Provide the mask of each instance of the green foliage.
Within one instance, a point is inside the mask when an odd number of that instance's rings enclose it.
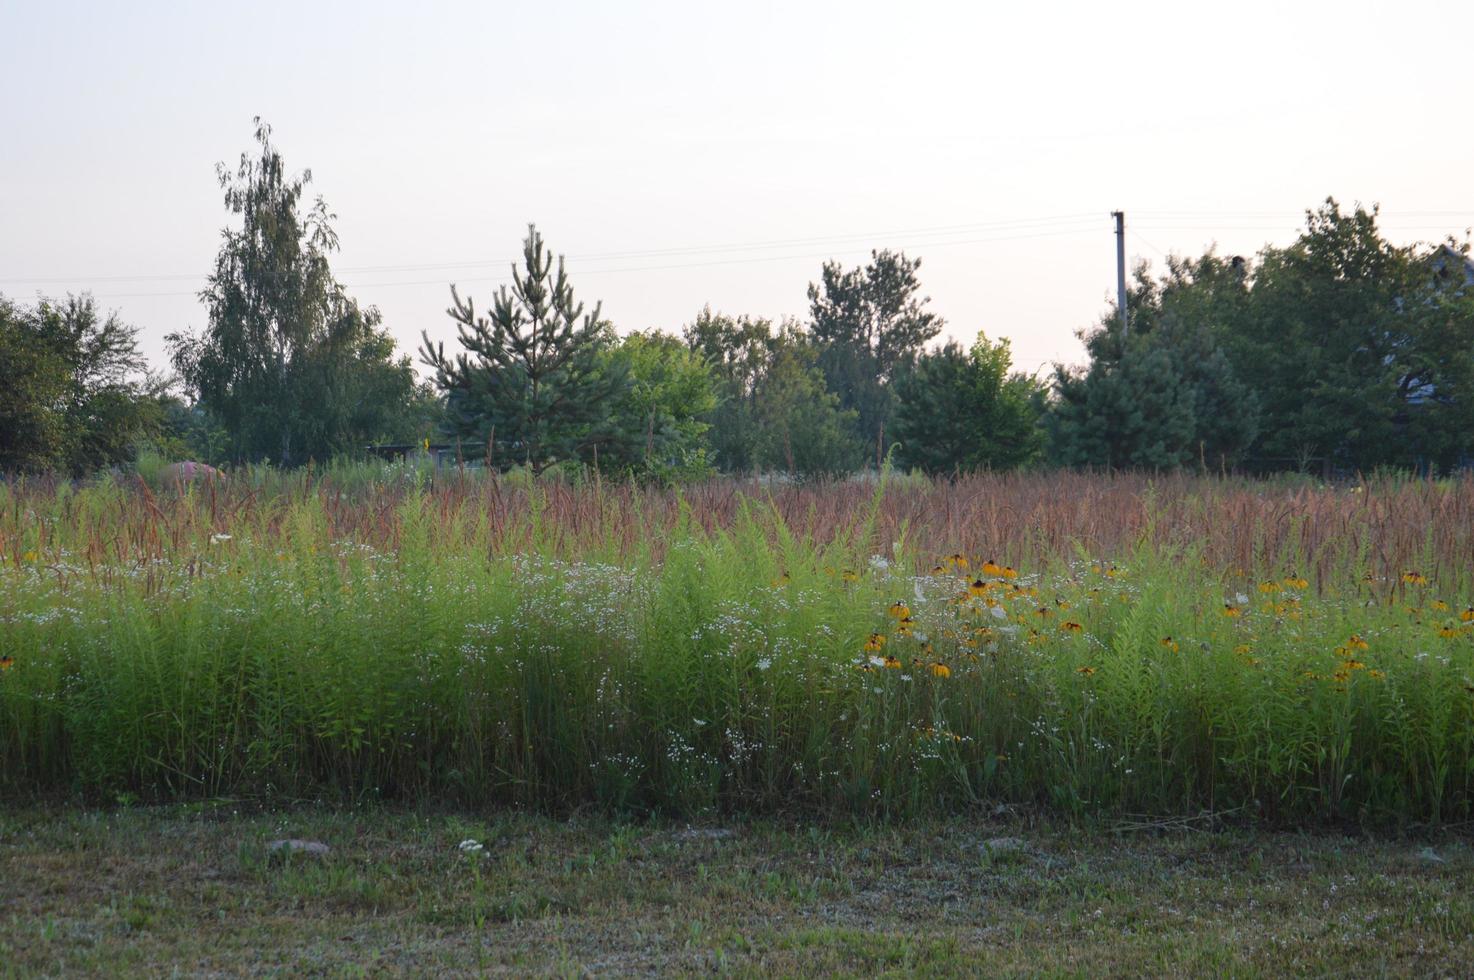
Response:
[[[705,420],[717,405],[716,380],[712,367],[678,338],[654,331],[629,333],[616,344],[600,347],[600,370],[623,379],[611,402],[610,415],[637,423],[639,427],[627,426],[622,430],[627,438],[613,442],[599,456],[600,468],[668,481],[696,479],[709,475],[712,469],[705,440],[710,423]]]
[[[59,303],[43,299],[27,310],[0,296],[0,472],[60,469],[76,475],[132,460],[138,443],[159,430],[162,384],[144,374],[144,361],[137,349],[137,329],[123,323],[115,313],[100,319],[91,296],[71,296]]]
[[[838,263],[826,262],[820,284],[809,284],[812,340],[819,352],[819,364],[829,389],[838,395],[842,409],[856,412],[855,436],[868,447],[884,448],[887,439],[885,429],[895,408],[891,383],[913,360],[925,343],[939,334],[945,321],[925,309],[930,297],[918,296],[920,284],[916,274],[922,260],[909,260],[902,254],[887,250],[873,252],[870,265],[846,271]]]
[[[775,327],[770,320],[714,314],[708,306],[685,330],[686,344],[710,365],[718,382],[720,400],[708,417],[716,464],[725,472],[780,471],[808,477],[849,472],[859,464],[862,451],[853,431],[857,413],[841,408],[839,398],[827,388],[813,346],[796,323],[786,322]]]
[[[899,463],[934,473],[1011,468],[1028,463],[1038,456],[1044,442],[1039,423],[1038,385],[1026,375],[1009,375],[1011,363],[1010,343],[1005,339],[991,344],[981,332],[973,346],[965,352],[954,341],[935,351],[920,354],[913,368],[901,376],[896,387],[895,437],[899,444]]]
[[[1138,267],[1128,298],[1131,331],[1123,338],[1118,312],[1111,310],[1092,333],[1082,337],[1092,361],[1083,373],[1055,366],[1056,401],[1048,419],[1051,457],[1060,464],[1161,469],[1196,465],[1222,468],[1238,464],[1260,431],[1258,399],[1225,352],[1221,338],[1232,336],[1245,321],[1248,293],[1240,264],[1209,252],[1196,261],[1170,259],[1168,272],[1159,283],[1149,279],[1144,266]]]
[[[599,448],[627,443],[636,418],[614,418],[610,413],[615,396],[626,383],[624,359],[601,357],[601,350],[612,344],[612,327],[599,319],[599,304],[585,316],[583,304],[575,302],[561,255],[554,275],[551,255],[534,226],[530,226],[523,250],[523,269],[512,267],[513,288],[501,287],[494,300],[490,316],[477,316],[472,299],[462,300],[452,285],[453,307],[447,312],[459,324],[459,342],[465,351],[451,358],[425,334],[420,356],[435,372],[435,384],[447,394],[450,432],[489,453],[495,466],[525,465],[536,475],[563,461],[591,460]]]
[[[1348,468],[1429,465],[1445,469],[1473,448],[1474,395],[1470,365],[1474,355],[1474,295],[1437,280],[1425,249],[1392,246],[1377,229],[1375,207],[1346,213],[1330,198],[1320,209],[1307,213],[1307,228],[1288,249],[1265,249],[1254,272],[1250,314],[1229,344],[1240,366],[1253,365],[1252,377],[1264,407],[1263,455],[1303,466],[1312,458]]]
[[[759,467],[756,456],[758,437],[756,411],[759,386],[767,371],[775,333],[770,320],[714,313],[708,305],[683,331],[687,346],[711,368],[716,382],[717,404],[705,417],[710,426],[707,434],[714,463],[725,473],[748,473]]]
[[[1434,249],[1390,244],[1377,229],[1376,208],[1345,212],[1331,199],[1307,216],[1306,228],[1291,246],[1262,250],[1256,263],[1206,254],[1196,259],[1169,258],[1167,273],[1155,282],[1139,267],[1127,305],[1131,312],[1130,336],[1123,337],[1115,310],[1083,339],[1091,359],[1084,371],[1057,368],[1050,424],[1052,458],[1063,464],[1166,468],[1198,464],[1213,468],[1249,465],[1259,469],[1369,470],[1384,467],[1445,471],[1468,460],[1474,449],[1474,292],[1463,277],[1469,247],[1449,243]]]
[[[209,322],[202,334],[173,334],[168,338],[175,368],[202,408],[229,433],[231,458],[246,461],[273,460],[285,466],[357,451],[391,431],[407,405],[416,397],[413,369],[408,357],[395,358],[394,343],[375,308],[361,309],[332,277],[327,257],[339,246],[330,214],[320,196],[305,216],[298,209],[311,172],[288,178],[281,155],[270,142],[270,127],[256,119],[259,160],[244,153],[234,174],[223,163],[216,168],[228,210],[242,219],[240,228],[225,230],[214,270],[201,297],[209,308]]]
[[[0,484],[5,657],[0,673],[0,784],[7,793],[65,788],[144,799],[377,797],[684,814],[712,809],[906,814],[1005,801],[1075,814],[1197,814],[1206,809],[1274,820],[1397,824],[1467,820],[1474,811],[1474,707],[1466,677],[1474,626],[1458,616],[1474,599],[1468,584],[1409,576],[1367,584],[1360,573],[1363,525],[1317,544],[1315,586],[1294,571],[1297,553],[1280,528],[1244,539],[1263,560],[1256,579],[1204,566],[1197,551],[1152,544],[1101,562],[1042,554],[1020,571],[953,559],[956,541],[906,539],[873,554],[864,513],[821,538],[798,533],[771,506],[729,491],[727,517],[708,530],[691,513],[667,523],[643,508],[666,497],[624,495],[596,512],[570,512],[568,495],[531,492],[520,509],[439,491],[379,496],[357,511],[331,486],[297,478],[251,488],[154,499],[106,485],[47,496]],[[160,528],[144,575],[133,557],[107,559],[124,526]],[[1437,509],[1467,502],[1467,487],[1415,491]]]
[[[843,408],[839,397],[827,388],[817,364],[817,353],[793,330],[775,334],[770,361],[756,393],[754,454],[758,466],[765,471],[782,471],[805,477],[832,476],[854,471],[864,451],[853,433],[857,413]]]

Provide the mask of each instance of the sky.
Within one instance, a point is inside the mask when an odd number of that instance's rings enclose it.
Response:
[[[229,221],[214,168],[252,149],[253,116],[265,119],[290,170],[311,169],[312,188],[337,216],[336,275],[412,353],[423,331],[454,348],[455,326],[446,313],[452,281],[486,307],[532,222],[564,256],[576,292],[619,328],[677,331],[703,308],[774,318],[807,315],[806,289],[829,259],[854,267],[883,247],[923,259],[919,277],[950,338],[1008,337],[1021,371],[1084,359],[1075,332],[1098,321],[1115,289],[1114,209],[1126,211],[1128,257],[1163,269],[1165,254],[1246,254],[1293,240],[1307,210],[1327,198],[1382,205],[1384,231],[1397,242],[1463,238],[1474,221],[1474,2],[1413,5],[1336,0],[1000,3],[986,2],[628,2],[77,3],[0,0],[0,294],[22,301],[85,291],[139,329],[144,353],[163,367],[166,335],[206,324],[197,295]]]

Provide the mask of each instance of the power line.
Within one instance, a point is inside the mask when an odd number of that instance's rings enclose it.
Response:
[[[579,269],[578,276],[647,272],[820,258],[830,258],[843,255],[866,253],[865,249],[815,252],[645,266]],[[947,241],[910,242],[891,246],[898,249],[939,248],[1086,234],[1092,232],[1088,227],[1062,228],[1034,233]],[[449,284],[449,279],[442,277],[433,279],[343,283],[344,289],[357,290],[389,287]],[[95,299],[147,298],[194,296],[199,293],[195,290],[98,294]],[[454,279],[457,285],[467,283],[509,283],[510,277],[474,276]]]
[[[899,235],[942,235],[991,230],[1022,229],[1057,226],[1064,223],[1083,223],[1091,214],[1082,212],[1076,214],[1002,220],[907,229],[749,242],[672,247],[654,249],[566,255],[569,260],[585,261],[747,251],[853,241]],[[206,279],[209,273],[154,274],[90,276],[85,275],[34,277],[0,277],[0,282],[29,285],[77,282],[132,282]],[[337,271],[344,273],[408,272],[514,264],[518,259],[460,260],[451,262],[344,267]]]

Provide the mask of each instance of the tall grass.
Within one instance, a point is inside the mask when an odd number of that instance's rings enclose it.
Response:
[[[1272,820],[1450,821],[1469,817],[1474,779],[1474,654],[1470,578],[1474,484],[1386,480],[1349,489],[1129,476],[977,476],[956,481],[792,486],[723,481],[671,493],[595,482],[579,487],[473,475],[358,469],[318,474],[251,473],[179,494],[137,484],[0,486],[0,687],[0,784],[9,792],[73,790],[95,795],[411,798],[669,811],[806,809],[911,813],[989,801],[1030,802],[1076,813],[1233,811]]]

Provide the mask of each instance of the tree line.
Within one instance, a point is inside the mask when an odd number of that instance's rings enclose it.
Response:
[[[127,464],[143,446],[170,457],[289,466],[364,452],[368,444],[449,442],[468,463],[532,471],[593,466],[606,473],[674,482],[719,472],[839,475],[884,461],[934,474],[1033,465],[1166,469],[1351,471],[1390,466],[1442,472],[1470,463],[1474,448],[1474,275],[1467,243],[1397,247],[1378,231],[1376,209],[1323,203],[1290,246],[1267,247],[1252,259],[1215,254],[1169,259],[1164,275],[1138,265],[1123,317],[1113,308],[1081,335],[1089,361],[1040,380],[1013,370],[1008,340],[936,343],[945,326],[921,291],[918,259],[882,249],[856,269],[828,261],[808,290],[809,317],[776,321],[703,309],[677,335],[653,330],[624,333],[577,298],[563,261],[530,226],[512,280],[482,304],[452,286],[448,315],[458,328],[450,349],[425,335],[417,354],[427,378],[396,348],[375,307],[360,307],[331,273],[335,218],[320,197],[306,201],[311,172],[292,175],[258,119],[255,151],[216,171],[231,218],[203,293],[207,324],[167,338],[172,377],[149,371],[137,349],[137,331],[83,296],[23,305],[0,298],[0,471],[86,471]]]

